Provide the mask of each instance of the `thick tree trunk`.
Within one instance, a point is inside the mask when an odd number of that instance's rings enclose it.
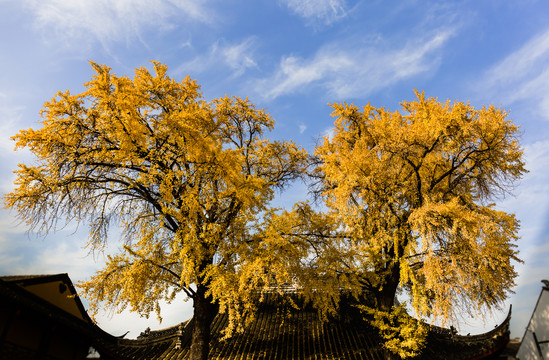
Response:
[[[391,272],[387,279],[382,289],[378,292],[377,297],[377,305],[379,310],[386,312],[390,312],[393,307],[395,303],[396,292],[400,281],[400,269],[397,263],[392,264]],[[384,349],[384,353],[385,359],[390,360],[400,360],[401,358],[396,354],[387,349]]]
[[[390,312],[393,307],[395,303],[395,297],[399,282],[395,281],[394,277],[386,283],[381,290],[378,295],[378,303],[379,309],[386,312]],[[400,277],[397,275],[398,279]]]
[[[392,266],[390,274],[387,278],[385,283],[382,288],[377,294],[377,305],[380,310],[387,312],[389,312],[392,308],[394,306],[396,293],[398,286],[400,282],[400,268],[398,263],[395,263],[390,266]]]
[[[194,309],[193,320],[194,326],[192,332],[191,346],[189,360],[207,360],[209,352],[210,332],[210,326],[217,312],[217,307],[212,301],[211,297],[206,297],[205,295],[207,288],[203,285],[198,285],[195,296],[193,297],[194,303]]]

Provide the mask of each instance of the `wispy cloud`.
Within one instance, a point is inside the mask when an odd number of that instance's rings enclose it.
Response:
[[[332,127],[328,127],[330,128],[325,128],[321,133],[321,137],[322,139],[326,138],[330,140],[333,139],[333,138],[335,134],[335,129]]]
[[[16,168],[17,163],[32,159],[31,152],[27,149],[21,149],[14,153],[15,144],[11,139],[17,132],[22,121],[22,114],[24,110],[23,106],[15,105],[14,97],[0,91],[0,171],[4,174],[10,174],[10,176],[3,176],[0,180],[0,193],[10,192],[13,188],[14,175],[10,173]]]
[[[10,157],[15,145],[10,139],[16,133],[16,125],[20,120],[21,115],[20,114],[22,108],[14,105],[12,105],[11,98],[7,94],[0,92],[0,158],[6,157]]]
[[[114,41],[129,40],[135,38],[139,38],[143,28],[155,27],[157,29],[176,27],[175,15],[182,15],[189,21],[209,22],[213,15],[210,9],[206,10],[203,2],[188,0],[119,0],[115,1],[107,0],[24,0],[24,4],[36,16],[36,25],[45,35],[46,40],[55,36],[57,41],[62,40],[68,43],[77,40],[93,38],[104,45]]]
[[[529,298],[523,295],[529,292],[534,294],[539,291],[539,280],[543,277],[538,270],[546,271],[542,264],[545,264],[549,250],[547,232],[549,228],[546,224],[549,216],[549,193],[547,189],[549,178],[547,167],[549,160],[549,140],[542,137],[539,141],[524,145],[526,166],[530,172],[525,176],[517,190],[517,197],[506,199],[502,205],[507,211],[515,213],[521,221],[520,240],[521,257],[526,262],[521,267],[516,296],[514,300],[521,305]],[[542,119],[549,120],[549,29],[536,35],[487,71],[475,85],[476,89],[491,102],[500,102],[506,107],[514,106],[513,115],[525,118],[524,123]],[[538,128],[545,129],[542,123]],[[540,138],[535,133],[533,138]],[[523,323],[527,318],[520,318]]]
[[[86,279],[100,267],[104,260],[102,255],[98,255],[97,260],[83,247],[86,242],[86,233],[76,235],[67,231],[50,234],[45,238],[32,234],[27,234],[25,225],[20,223],[2,209],[0,220],[2,227],[0,231],[0,274],[41,274],[68,273],[74,281]]]
[[[504,210],[515,214],[521,222],[520,234],[521,238],[518,242],[520,250],[519,256],[525,263],[516,265],[519,276],[517,280],[517,286],[514,290],[515,294],[511,296],[510,301],[513,305],[513,316],[512,333],[521,336],[528,321],[541,287],[540,280],[547,278],[547,260],[549,253],[548,219],[549,215],[549,194],[548,190],[549,174],[547,167],[549,160],[549,140],[543,140],[525,146],[525,159],[529,173],[525,176],[516,192],[517,196],[506,199],[503,203]]]
[[[292,56],[283,57],[275,74],[268,78],[257,80],[255,84],[256,91],[269,99],[273,99],[283,95],[309,90],[312,85],[325,89],[333,97],[339,99],[351,97],[364,96],[378,90],[394,84],[404,79],[423,73],[436,71],[441,57],[440,51],[453,32],[449,30],[442,30],[429,37],[412,40],[395,49],[381,50],[371,44],[358,49],[355,42],[344,44],[331,44],[323,47],[310,59],[305,59]]]
[[[298,122],[299,133],[302,134],[306,131],[307,127],[303,122]]]
[[[549,120],[549,29],[544,32],[535,36],[520,48],[508,56],[490,69],[480,81],[477,88],[481,89],[487,95],[493,97],[498,97],[500,101],[506,104],[510,104],[519,101],[525,100],[537,102],[538,115],[543,117]]]
[[[249,37],[238,43],[232,44],[228,44],[223,40],[219,40],[212,45],[207,53],[199,56],[188,62],[181,64],[174,72],[178,74],[199,73],[210,71],[214,68],[221,66],[227,67],[231,69],[233,78],[243,75],[247,69],[258,67],[255,59],[256,37]]]
[[[25,234],[25,225],[20,225],[4,210],[0,209],[0,275],[20,275],[68,273],[72,281],[76,282],[86,280],[104,265],[104,254],[97,254],[96,259],[83,247],[87,237],[85,231],[74,233],[67,231],[51,234],[44,238]],[[162,314],[164,321],[159,324],[153,313],[149,319],[142,318],[136,313],[130,313],[128,309],[117,315],[113,309],[105,309],[99,313],[96,319],[102,329],[116,335],[122,335],[129,329],[133,330],[128,337],[135,338],[140,334],[135,329],[143,330],[148,327],[159,329],[174,325],[192,316],[192,301],[185,302],[185,296],[178,295],[170,305],[165,301],[161,302]],[[107,252],[112,254],[119,242],[113,241]],[[85,305],[87,299],[82,298]]]
[[[133,329],[125,338],[135,338],[141,334],[139,333],[147,328],[154,330],[162,329],[173,326],[192,317],[193,311],[193,305],[192,301],[187,301],[183,293],[179,293],[169,305],[166,301],[160,301],[161,313],[163,321],[159,323],[155,314],[151,313],[149,318],[139,316],[139,314],[131,312],[127,309],[119,313],[115,313],[114,309],[105,309],[97,314],[96,320],[102,329],[114,335],[122,335],[129,329]]]
[[[549,215],[549,192],[547,191],[549,182],[549,173],[546,166],[549,162],[549,140],[545,139],[533,143],[524,145],[524,158],[526,166],[529,171],[518,184],[517,188],[513,192],[514,196],[510,196],[501,201],[498,206],[504,210],[517,215],[521,222],[520,236],[522,237],[521,242],[521,250],[525,256],[539,256],[539,244],[544,242],[543,238],[547,235],[549,228],[547,224],[547,218]]]
[[[241,43],[233,45],[222,46],[217,49],[221,56],[221,60],[225,62],[230,68],[234,70],[234,76],[240,76],[249,68],[257,67],[257,63],[253,58],[254,38],[248,38]]]
[[[346,5],[344,0],[281,0],[281,2],[289,8],[293,12],[309,21],[315,22],[319,21],[326,24],[329,24],[346,16]]]

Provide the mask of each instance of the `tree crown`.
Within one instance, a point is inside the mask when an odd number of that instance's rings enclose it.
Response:
[[[89,281],[82,284],[85,293],[95,301],[92,307],[104,300],[108,305],[129,306],[145,315],[157,308],[159,299],[172,299],[174,295],[168,289],[183,290],[192,298],[198,285],[207,285],[212,296],[223,299],[222,280],[214,283],[220,288],[213,288],[212,276],[236,276],[239,262],[245,261],[239,252],[250,236],[259,212],[265,211],[277,188],[281,189],[301,174],[307,154],[292,142],[270,141],[263,134],[273,128],[275,121],[263,110],[259,110],[247,99],[226,96],[207,102],[202,97],[199,85],[188,77],[179,83],[167,76],[167,66],[153,61],[154,74],[143,68],[136,69],[133,79],[113,74],[108,67],[92,63],[95,74],[83,93],[60,92],[43,106],[41,128],[23,130],[14,137],[17,148],[29,148],[38,160],[33,166],[19,164],[15,190],[5,197],[7,206],[14,208],[33,228],[47,232],[58,227],[60,221],[90,223],[90,239],[88,245],[93,249],[102,249],[107,239],[109,227],[114,221],[122,226],[125,243],[121,253],[109,256],[106,267]]]
[[[403,290],[407,290],[413,305],[420,316],[432,315],[452,320],[462,309],[468,313],[500,303],[514,284],[515,272],[511,261],[519,261],[514,243],[517,238],[518,222],[513,215],[497,210],[490,201],[509,193],[514,183],[526,172],[518,139],[518,128],[508,119],[506,111],[490,106],[477,109],[463,102],[438,102],[436,98],[426,98],[423,93],[416,92],[417,100],[401,102],[402,110],[393,112],[367,104],[361,111],[353,104],[333,104],[335,121],[333,137],[326,137],[315,153],[319,160],[318,170],[323,183],[320,191],[333,215],[341,219],[356,251],[355,264],[365,286],[382,291],[390,278],[396,280]]]

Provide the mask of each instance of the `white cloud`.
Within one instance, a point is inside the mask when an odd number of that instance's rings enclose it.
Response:
[[[440,31],[430,37],[412,40],[397,49],[381,50],[371,45],[357,49],[356,43],[346,44],[331,44],[320,49],[313,58],[308,60],[291,56],[285,57],[281,60],[278,70],[270,78],[258,80],[255,85],[256,91],[266,97],[272,99],[287,94],[306,91],[313,85],[323,88],[329,92],[330,96],[339,99],[351,97],[364,96],[402,80],[426,72],[434,72],[438,66],[441,57],[438,52],[452,35],[452,31]]]
[[[481,80],[477,87],[484,93],[489,96],[498,98],[503,103],[508,104],[524,100],[537,102],[536,115],[549,119],[549,30],[546,31],[532,38],[520,48],[508,56],[489,70]]]
[[[10,139],[15,135],[18,131],[22,121],[22,115],[24,107],[14,104],[14,97],[0,91],[0,169],[5,175],[0,180],[0,193],[5,193],[13,190],[13,181],[15,178],[11,171],[16,169],[17,163],[32,159],[31,152],[27,149],[21,149],[14,153],[15,142]]]
[[[328,138],[327,139],[331,140],[334,138],[335,134],[335,130],[333,127],[329,127],[322,131],[321,136],[322,139]]]
[[[73,281],[80,281],[88,278],[104,264],[105,258],[104,254],[91,255],[88,249],[83,248],[87,241],[87,231],[77,231],[65,230],[49,234],[45,237],[32,233],[27,233],[27,226],[15,218],[15,214],[1,209],[0,214],[0,275],[13,274],[45,274],[68,273]]]
[[[513,304],[513,317],[512,332],[521,337],[523,333],[535,304],[535,299],[539,295],[541,279],[547,278],[547,257],[549,253],[547,220],[549,216],[549,172],[547,166],[549,162],[549,140],[542,138],[542,140],[525,145],[526,168],[530,171],[524,178],[516,191],[517,197],[506,199],[502,204],[502,209],[516,214],[521,223],[519,246],[523,264],[516,266],[520,274],[517,280],[516,293],[509,299]],[[549,29],[535,36],[495,65],[484,74],[474,86],[481,96],[490,102],[500,103],[505,107],[513,107],[512,116],[522,118],[524,123],[529,122],[534,124],[541,119],[549,120]],[[544,135],[539,132],[530,136],[538,139]],[[539,129],[545,129],[542,123]]]
[[[80,233],[78,237],[74,234],[67,236],[69,232],[65,231],[50,235],[43,239],[31,235],[26,237],[24,226],[16,226],[13,221],[4,210],[0,210],[0,275],[22,275],[67,273],[74,283],[84,280],[88,280],[90,276],[102,267],[105,261],[104,255],[93,256],[88,254],[88,250],[82,247],[85,243],[85,233]],[[117,314],[111,309],[106,309],[98,314],[97,318],[98,324],[102,329],[114,335],[121,335],[130,330],[127,338],[136,338],[142,330],[150,326],[153,330],[172,326],[192,317],[192,301],[184,302],[185,296],[179,294],[170,305],[162,300],[161,305],[163,322],[159,323],[154,313],[147,319],[127,310]],[[86,308],[87,300],[82,298]]]
[[[543,140],[523,146],[525,150],[524,157],[527,169],[531,172],[527,173],[515,191],[516,196],[505,199],[499,206],[502,210],[515,214],[520,221],[521,228],[519,232],[520,238],[518,242],[520,251],[519,256],[525,263],[515,265],[520,277],[516,278],[517,286],[514,290],[516,293],[511,296],[509,302],[513,304],[513,312],[512,333],[521,336],[528,321],[541,287],[540,280],[548,277],[546,264],[549,253],[549,241],[547,220],[549,215],[549,193],[548,189],[549,175],[547,168],[549,161],[549,140]]]
[[[219,48],[219,52],[222,56],[222,60],[235,71],[233,75],[238,76],[242,75],[246,70],[247,68],[258,67],[253,57],[253,50],[254,38],[248,38],[239,44],[226,46]]]
[[[111,310],[105,309],[96,316],[96,320],[101,328],[113,335],[118,336],[130,331],[126,338],[135,338],[148,327],[152,330],[157,330],[167,328],[178,324],[191,318],[193,313],[193,304],[192,300],[185,301],[186,297],[183,293],[179,293],[170,304],[164,301],[160,302],[162,322],[158,322],[157,318],[155,313],[151,313],[148,319],[145,317],[140,317],[139,314],[125,310],[120,313],[116,313]]]
[[[67,273],[74,283],[88,279],[104,265],[106,254],[112,254],[120,243],[113,238],[105,254],[98,254],[94,257],[84,246],[87,238],[87,234],[84,228],[78,231],[72,230],[65,230],[50,234],[44,238],[32,234],[26,235],[26,226],[20,225],[6,210],[0,209],[0,275],[23,275]],[[185,296],[179,294],[170,305],[166,301],[161,302],[163,322],[159,323],[155,314],[151,314],[149,319],[143,318],[137,314],[126,310],[119,314],[110,309],[106,309],[98,314],[97,318],[98,324],[102,329],[114,335],[121,335],[130,330],[128,337],[136,338],[145,328],[150,327],[154,330],[171,326],[188,319],[192,316],[192,301],[184,302]],[[87,300],[82,298],[86,308]]]
[[[281,2],[287,6],[294,13],[310,21],[318,21],[329,24],[338,20],[346,16],[345,1],[341,0],[281,0]]]
[[[521,222],[521,233],[522,239],[521,249],[526,256],[539,256],[539,244],[543,242],[539,237],[547,235],[545,233],[549,228],[544,229],[549,211],[549,172],[547,168],[549,161],[549,140],[544,140],[530,144],[524,145],[526,168],[530,171],[524,177],[515,191],[516,197],[511,197],[502,202],[502,205],[507,211],[516,213]]]
[[[201,73],[212,69],[221,66],[229,67],[233,72],[231,77],[238,77],[244,74],[248,69],[257,67],[257,63],[254,59],[255,53],[255,45],[256,41],[255,37],[249,37],[239,43],[233,44],[226,44],[224,40],[220,40],[214,43],[206,54],[199,56],[192,60],[182,64],[174,71],[177,74]]]
[[[9,104],[11,100],[9,96],[1,92],[0,93],[0,158],[10,157],[15,145],[13,141],[10,139],[16,132],[17,127],[16,125],[19,121],[20,123],[22,107]]]
[[[489,71],[488,75],[492,80],[493,83],[500,83],[504,84],[515,81],[521,81],[525,75],[537,75],[536,67],[541,63],[545,63],[549,54],[549,30],[541,34],[535,36],[515,52],[511,54]]]
[[[306,131],[307,127],[304,123],[300,122],[299,121],[298,126],[300,134],[302,134]]]
[[[182,14],[187,19],[206,23],[211,21],[212,14],[211,10],[206,11],[202,2],[190,0],[119,0],[115,1],[107,0],[25,0],[25,6],[36,15],[36,26],[43,31],[45,39],[55,37],[63,39],[67,42],[77,39],[92,37],[104,45],[110,42],[139,37],[142,27],[170,28],[176,25],[171,19],[175,14]]]
[[[73,281],[78,281],[88,279],[93,272],[98,271],[104,260],[101,255],[97,260],[88,251],[82,247],[86,241],[82,239],[67,238],[62,241],[59,235],[57,239],[31,240],[34,241],[45,241],[49,246],[40,254],[39,258],[32,262],[23,264],[22,269],[29,273],[43,274],[44,273],[68,273]]]
[[[547,220],[549,216],[549,172],[547,166],[549,162],[549,140],[543,138],[543,131],[546,127],[542,123],[538,132],[529,136],[542,140],[524,145],[525,151],[526,168],[530,171],[524,178],[516,191],[517,197],[506,199],[502,204],[502,209],[516,214],[521,223],[519,246],[523,264],[516,266],[520,275],[517,280],[516,293],[509,299],[513,304],[513,315],[512,332],[521,337],[527,324],[541,287],[540,280],[547,277],[547,257],[549,253]],[[474,86],[481,96],[490,102],[499,103],[506,107],[513,107],[512,115],[534,124],[542,119],[549,120],[549,28],[533,37],[486,72]]]
[[[28,241],[26,244],[16,240],[17,235],[21,235],[24,231],[21,227],[17,226],[16,221],[13,217],[9,216],[9,212],[2,209],[0,212],[0,275],[15,274],[24,262],[24,258],[23,254],[19,249],[28,245]]]

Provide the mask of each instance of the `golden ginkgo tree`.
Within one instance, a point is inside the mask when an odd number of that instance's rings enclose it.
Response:
[[[60,92],[50,101],[45,103],[40,128],[20,131],[14,138],[17,148],[28,148],[37,158],[32,165],[21,164],[16,172],[15,190],[6,195],[5,201],[34,229],[48,232],[67,221],[90,224],[89,248],[102,249],[106,243],[110,224],[121,225],[125,245],[118,254],[110,255],[104,268],[81,286],[93,310],[105,306],[130,309],[145,315],[159,310],[159,301],[172,299],[181,290],[194,301],[194,325],[190,359],[206,359],[208,354],[210,324],[219,307],[238,317],[252,306],[241,302],[251,301],[250,297],[240,296],[238,305],[233,297],[235,286],[241,293],[268,282],[238,277],[246,261],[247,242],[254,233],[259,214],[265,210],[275,191],[302,174],[307,154],[291,142],[269,141],[263,134],[275,126],[272,118],[245,99],[226,97],[207,102],[203,99],[196,82],[187,78],[178,83],[166,75],[167,67],[154,61],[154,73],[138,67],[133,78],[113,74],[108,67],[92,63],[95,74],[83,93]]]
[[[401,102],[401,111],[391,111],[368,104],[362,108],[346,103],[332,104],[335,121],[332,135],[326,136],[316,149],[316,168],[314,174],[317,195],[324,201],[326,212],[317,212],[304,203],[292,211],[269,217],[266,229],[283,229],[269,233],[278,240],[279,249],[284,243],[286,253],[293,251],[308,255],[299,261],[288,261],[303,278],[304,291],[314,291],[324,284],[331,284],[320,298],[320,310],[330,311],[344,288],[359,299],[360,307],[385,340],[385,347],[402,358],[417,355],[425,343],[426,327],[407,315],[408,310],[394,302],[398,291],[420,319],[437,319],[446,324],[466,314],[478,315],[501,303],[513,288],[517,274],[512,264],[519,261],[515,243],[519,225],[514,215],[497,209],[493,201],[511,192],[514,183],[525,173],[523,153],[518,141],[519,132],[505,111],[492,106],[479,109],[462,102],[440,102],[416,91],[417,100]]]

